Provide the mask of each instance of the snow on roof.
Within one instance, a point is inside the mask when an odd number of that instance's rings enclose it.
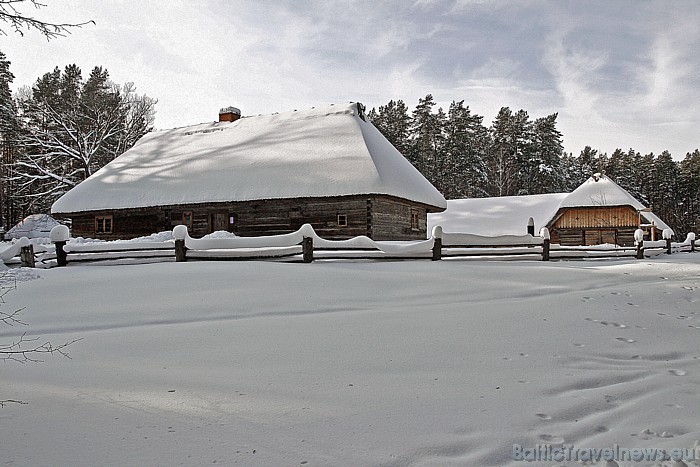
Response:
[[[60,224],[57,221],[47,214],[32,214],[25,218],[5,233],[5,238],[8,239],[26,237],[30,238],[49,237],[50,230],[55,226]]]
[[[596,173],[566,197],[562,202],[560,208],[586,207],[597,206],[630,206],[641,213],[648,223],[652,223],[660,230],[671,228],[657,216],[653,213],[649,211],[641,211],[647,208],[629,193],[605,175]]]
[[[433,226],[442,225],[444,232],[461,232],[487,236],[510,235],[522,235],[527,233],[528,220],[531,216],[535,223],[535,233],[539,232],[556,213],[562,200],[566,197],[569,193],[557,193],[535,195],[460,199],[447,201],[447,210],[440,213],[433,213],[428,215],[428,231],[430,232]]]
[[[630,194],[605,175],[595,174],[566,197],[562,202],[561,207],[579,207],[602,206],[623,206],[627,205],[631,206],[637,210],[644,209],[644,206]]]
[[[52,207],[52,213],[66,213],[113,209],[199,203],[306,197],[320,197],[363,194],[381,194],[394,196],[442,209],[446,207],[445,199],[381,134],[358,110],[358,104],[345,104],[265,116],[245,117],[233,122],[208,123],[147,134],[130,149],[63,196]]]
[[[601,206],[629,206],[639,211],[647,223],[653,223],[660,230],[671,228],[651,211],[640,211],[646,208],[621,187],[604,175],[596,174],[571,193],[561,193],[517,196],[448,200],[446,212],[428,214],[428,232],[433,226],[440,225],[445,232],[460,232],[488,236],[527,234],[527,222],[531,216],[535,222],[535,232],[538,233],[540,228],[548,225],[562,208]]]

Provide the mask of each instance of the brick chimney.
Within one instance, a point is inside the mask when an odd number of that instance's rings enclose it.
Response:
[[[232,122],[238,120],[241,116],[241,110],[235,107],[230,106],[223,108],[219,111],[219,122]]]

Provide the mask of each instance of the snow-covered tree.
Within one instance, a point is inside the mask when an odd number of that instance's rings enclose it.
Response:
[[[471,113],[469,107],[464,107],[464,101],[452,101],[448,111],[448,118],[445,124],[444,164],[442,172],[439,174],[443,181],[443,195],[449,199],[469,197],[482,197],[487,195],[487,177],[485,161],[489,143],[488,130],[482,125],[483,117]]]
[[[501,108],[490,129],[491,139],[491,146],[487,160],[488,178],[491,184],[489,193],[493,196],[502,196],[517,195],[519,191],[519,171],[521,167],[520,163],[524,160],[529,150],[529,119],[526,111],[521,110],[514,114],[508,106]]]
[[[433,109],[435,102],[432,95],[428,94],[425,98],[421,98],[412,114],[410,133],[410,148],[408,152],[408,159],[432,182],[439,178],[434,171],[442,154],[444,143],[443,130],[446,118],[441,108],[434,114]]]
[[[18,127],[17,110],[9,87],[15,77],[10,71],[10,62],[2,52],[0,52],[0,227],[6,228],[16,222],[15,207],[12,201],[12,195],[13,189],[11,179],[12,163],[16,149],[16,139]]]
[[[58,69],[44,75],[20,102],[23,130],[18,141],[24,152],[14,163],[15,173],[13,179],[17,188],[17,195],[27,200],[33,211],[46,211],[53,201],[129,148],[142,136],[152,129],[155,100],[143,95],[138,95],[132,82],[119,86],[109,81],[107,71],[97,66],[92,72],[88,80],[83,82],[79,68],[70,64],[62,74]]]
[[[561,133],[556,129],[556,123],[557,113],[535,120],[531,127],[529,144],[525,147],[529,150],[521,156],[519,174],[519,194],[534,194],[549,193],[561,191],[565,188],[565,177],[562,171],[562,157],[563,149]]]
[[[650,167],[645,166],[646,171],[651,173],[653,184],[646,191],[652,210],[668,223],[672,225],[678,225],[682,214],[681,201],[678,190],[679,186],[680,170],[678,165],[673,159],[671,155],[668,151],[663,151],[653,162]]]
[[[679,169],[679,175],[678,190],[680,195],[682,212],[678,227],[680,232],[693,232],[700,235],[700,150],[697,149],[691,153],[687,153],[685,158],[680,162]]]
[[[401,100],[396,101],[390,100],[385,106],[379,106],[378,112],[373,108],[368,115],[371,121],[397,150],[406,156],[409,151],[409,137],[411,121],[406,104]]]

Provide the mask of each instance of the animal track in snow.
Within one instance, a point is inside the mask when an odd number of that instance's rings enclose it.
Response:
[[[668,370],[669,373],[675,376],[684,376],[688,373],[684,370],[670,369],[672,370]]]
[[[544,413],[539,413],[535,414],[537,417],[543,420],[550,420],[553,418],[549,415]]]
[[[621,337],[614,338],[619,341],[628,343],[632,343],[637,342],[633,339],[632,339]]]

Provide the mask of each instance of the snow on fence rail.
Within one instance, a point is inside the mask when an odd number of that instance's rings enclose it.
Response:
[[[51,246],[24,237],[0,253],[0,260],[7,263],[18,262],[24,266],[35,267],[37,260],[43,267],[64,266],[70,263],[106,261],[111,263],[202,260],[289,260],[311,262],[315,259],[427,259],[436,260],[465,257],[510,257],[517,258],[532,257],[547,261],[551,259],[573,259],[635,257],[641,259],[662,254],[696,251],[700,245],[691,232],[683,242],[671,242],[672,231],[664,232],[664,239],[659,241],[643,241],[643,231],[635,231],[635,247],[624,247],[616,245],[566,246],[550,243],[549,231],[543,227],[537,237],[531,233],[525,235],[485,236],[462,233],[446,233],[437,225],[429,239],[417,241],[376,241],[364,236],[343,240],[329,240],[319,237],[310,224],[305,224],[298,231],[281,235],[257,237],[213,238],[196,239],[189,236],[186,226],[177,226],[173,231],[174,241],[123,241],[92,243],[69,242],[68,227],[56,226],[51,232]]]

